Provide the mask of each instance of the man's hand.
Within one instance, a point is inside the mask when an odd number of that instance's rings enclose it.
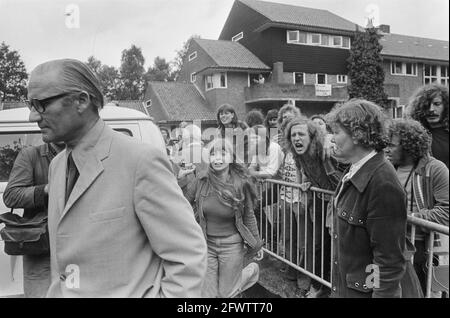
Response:
[[[301,183],[299,186],[301,191],[305,192],[308,191],[311,186],[311,182],[303,182],[305,183]]]
[[[252,259],[256,261],[260,261],[262,260],[264,256],[264,252],[263,249],[260,249],[257,253],[255,257]]]
[[[188,169],[180,169],[178,176],[178,179],[181,179],[186,176],[192,173],[194,173],[194,172],[196,169],[195,165],[193,165],[192,168]]]

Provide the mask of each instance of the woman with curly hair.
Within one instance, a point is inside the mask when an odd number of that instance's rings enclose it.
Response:
[[[432,141],[431,148],[433,156],[446,164],[447,168],[449,167],[449,90],[447,86],[436,84],[432,84],[421,87],[412,97],[407,109],[407,116],[421,123],[432,135]]]
[[[236,296],[258,280],[259,266],[255,263],[251,263],[244,268],[245,257],[251,258],[259,252],[260,254],[263,242],[260,238],[253,209],[256,197],[256,192],[253,184],[249,181],[250,177],[246,169],[237,163],[232,146],[226,140],[218,138],[212,141],[204,154],[206,161],[210,163],[208,170],[201,173],[189,187],[185,195],[189,202],[193,205],[196,218],[200,224],[207,242],[208,250],[207,272],[202,291],[202,297],[222,297],[227,298]]]
[[[404,190],[397,177],[395,169],[385,158],[383,150],[389,143],[385,125],[386,119],[380,107],[368,101],[356,99],[347,102],[329,114],[327,120],[333,131],[334,154],[341,161],[351,164],[337,188],[334,201],[333,246],[332,297],[401,297],[400,282],[405,272],[405,260],[404,256],[406,232],[406,200]]]
[[[424,127],[415,120],[395,119],[389,127],[389,134],[391,142],[387,152],[387,157],[397,169],[397,175],[407,195],[407,208],[408,214],[433,222],[448,226],[449,224],[449,171],[445,164],[429,155],[431,139]],[[426,288],[427,257],[425,240],[427,235],[417,227],[416,232],[415,243],[416,251],[414,259],[414,266],[424,293]]]
[[[314,122],[305,117],[296,117],[289,122],[285,132],[285,137],[297,169],[297,182],[303,183],[303,190],[309,186],[334,191],[339,183],[344,167],[333,158],[323,159],[325,140],[324,131]],[[318,193],[306,199],[312,201],[308,205],[301,197],[299,202],[303,206],[294,210],[298,225],[298,246],[300,250],[300,258],[299,262],[303,264],[307,270],[321,277],[321,264],[323,264],[323,279],[328,280],[330,275],[331,249],[331,238],[326,227],[331,225],[331,215],[326,212],[331,197]],[[303,278],[297,281],[299,289],[308,291],[307,297],[323,297],[329,295],[329,290],[321,287],[320,283]],[[315,212],[305,211],[305,206],[315,207]],[[284,226],[289,225],[289,211],[286,220]],[[320,252],[323,246],[323,254]],[[312,266],[315,261],[315,268]],[[313,259],[315,249],[315,259]]]

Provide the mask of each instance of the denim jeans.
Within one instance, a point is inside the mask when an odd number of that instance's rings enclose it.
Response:
[[[207,267],[207,272],[202,290],[202,297],[213,298],[219,297],[222,298],[229,298],[235,296],[256,282],[254,277],[247,275],[243,277],[242,273],[244,266],[244,258],[246,251],[242,238],[238,232],[230,236],[222,237],[208,236],[207,241],[208,250]]]

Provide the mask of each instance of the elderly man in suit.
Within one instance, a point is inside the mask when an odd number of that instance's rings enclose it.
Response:
[[[67,148],[52,161],[49,172],[49,226],[51,257],[51,284],[47,297],[199,297],[201,286],[206,270],[206,244],[200,227],[196,222],[190,205],[184,198],[172,173],[158,128],[154,126],[154,143],[144,144],[111,129],[99,118],[99,109],[104,105],[98,79],[84,63],[70,59],[48,61],[37,66],[31,73],[28,88],[30,110],[30,121],[37,123],[41,129],[44,142],[64,142]]]

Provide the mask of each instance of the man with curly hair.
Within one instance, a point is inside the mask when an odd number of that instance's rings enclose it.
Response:
[[[396,168],[398,177],[407,195],[407,206],[408,214],[433,222],[448,226],[449,224],[449,171],[445,164],[429,155],[429,151],[431,139],[424,127],[415,120],[395,119],[391,124],[389,130],[389,134],[391,142],[387,152],[387,157]],[[414,259],[414,266],[424,293],[426,288],[427,257],[425,240],[426,236],[424,232],[418,227],[416,231],[415,243],[416,251]]]
[[[404,274],[406,265],[404,256],[406,235],[406,223],[407,219],[405,194],[392,165],[386,160],[383,150],[388,144],[388,137],[385,125],[386,119],[380,107],[366,100],[356,99],[347,102],[330,113],[327,119],[333,131],[334,154],[341,162],[352,163],[346,171],[335,192],[334,205],[333,231],[332,235],[333,243],[332,296],[350,298],[379,298],[402,297],[400,282]]]
[[[421,87],[412,97],[407,109],[407,116],[421,123],[432,135],[432,143],[431,147],[433,156],[446,164],[447,168],[449,167],[449,89],[445,86],[437,84],[432,84]]]

